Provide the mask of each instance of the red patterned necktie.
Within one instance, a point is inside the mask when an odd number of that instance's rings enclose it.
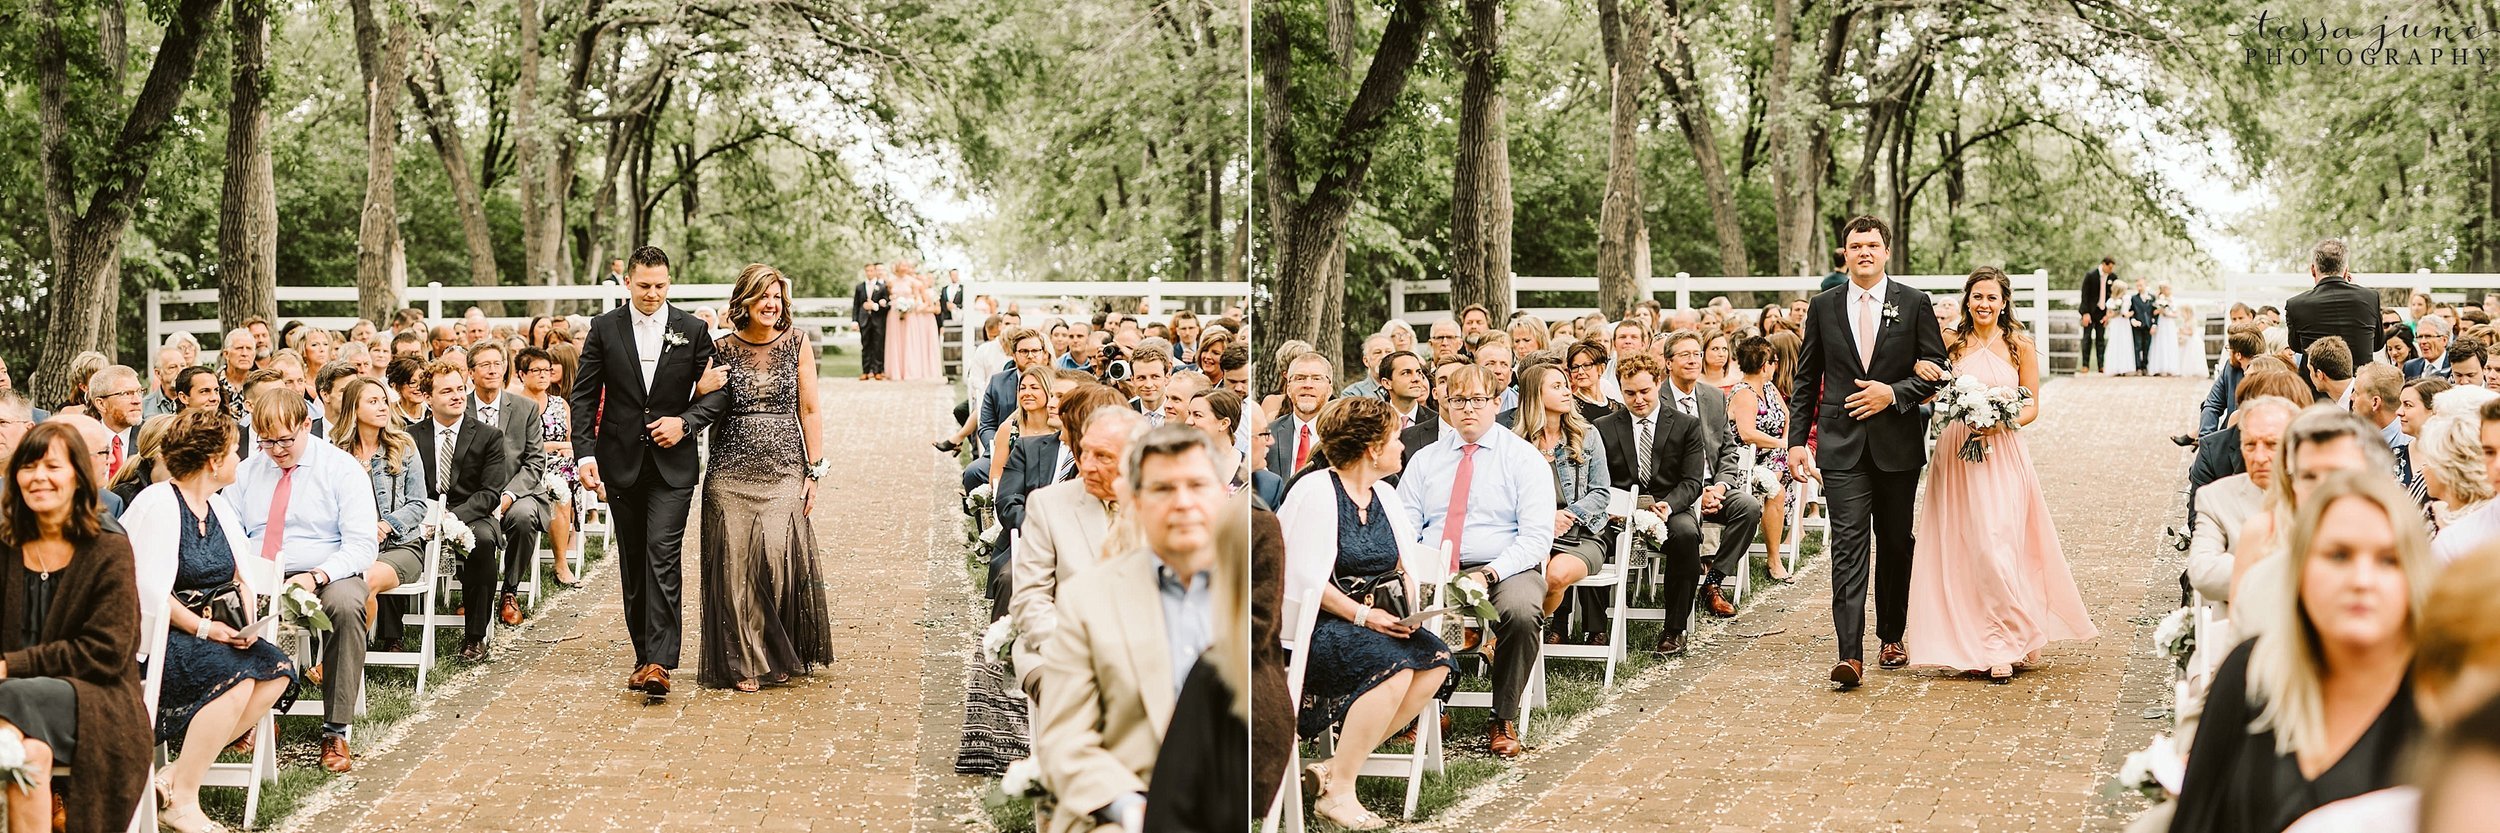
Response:
[[[1299,429],[1293,470],[1298,472],[1306,465],[1311,448],[1312,434],[1312,427],[1307,423],[1303,423]]]

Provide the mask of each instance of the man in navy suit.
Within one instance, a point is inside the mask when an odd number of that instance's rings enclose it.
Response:
[[[2151,332],[2159,304],[2158,299],[2153,293],[2152,280],[2138,280],[2136,293],[2127,300],[2132,314],[2131,324],[2134,332],[2133,349],[2136,369],[2134,375],[2149,375],[2149,351],[2151,343]]]
[[[1840,657],[1829,678],[1844,690],[1858,686],[1863,678],[1863,631],[1870,560],[1879,546],[1882,558],[1873,564],[1881,665],[1892,669],[1907,665],[1905,630],[1913,548],[1914,503],[1927,451],[1925,428],[1917,407],[1942,386],[1917,376],[1917,363],[1948,364],[1943,338],[1927,294],[1887,278],[1889,228],[1879,219],[1861,216],[1844,226],[1844,244],[1850,281],[1811,300],[1792,400],[1788,460],[1796,476],[1821,479],[1825,485],[1832,537],[1833,613]]]

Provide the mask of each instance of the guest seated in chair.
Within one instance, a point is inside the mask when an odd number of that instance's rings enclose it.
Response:
[[[368,589],[367,609],[375,612],[371,628],[376,651],[398,652],[408,600],[403,596],[380,596],[423,575],[425,540],[419,532],[428,510],[425,484],[415,442],[393,410],[385,384],[368,377],[353,377],[341,385],[341,409],[334,416],[330,440],[360,463],[369,478],[380,519],[375,531],[379,553],[366,574]]]
[[[1634,352],[1618,358],[1615,370],[1625,409],[1600,418],[1596,427],[1608,449],[1626,449],[1628,453],[1607,458],[1614,488],[1638,490],[1642,503],[1639,510],[1655,512],[1666,521],[1667,533],[1663,557],[1665,626],[1653,652],[1676,656],[1685,650],[1685,625],[1701,575],[1699,518],[1694,510],[1702,489],[1706,441],[1699,420],[1660,403],[1666,369],[1655,355]]]
[[[511,465],[501,433],[466,414],[468,389],[465,372],[457,365],[439,359],[424,370],[430,418],[411,432],[425,473],[426,493],[440,496],[454,521],[468,526],[474,542],[460,566],[464,627],[460,656],[470,662],[482,661],[487,655],[484,639],[492,626],[501,548],[506,544],[494,512],[510,474]]]
[[[1412,514],[1384,477],[1400,467],[1397,413],[1383,400],[1355,396],[1323,406],[1317,424],[1318,450],[1327,467],[1298,479],[1277,515],[1285,533],[1285,598],[1298,601],[1318,589],[1320,610],[1307,646],[1308,658],[1298,711],[1300,737],[1317,739],[1338,726],[1336,756],[1308,767],[1321,788],[1313,810],[1332,824],[1355,830],[1380,830],[1386,822],[1360,805],[1354,787],[1364,763],[1382,742],[1415,719],[1435,699],[1446,698],[1455,685],[1453,656],[1437,632],[1401,621],[1429,600],[1402,561],[1404,543],[1418,538]]]
[[[1495,424],[1499,399],[1492,372],[1473,364],[1452,370],[1440,414],[1452,429],[1409,457],[1397,489],[1419,542],[1430,546],[1451,545],[1461,570],[1479,574],[1498,613],[1490,638],[1460,649],[1491,652],[1494,718],[1488,728],[1488,747],[1494,754],[1509,759],[1525,751],[1516,730],[1521,704],[1541,649],[1547,583],[1542,570],[1553,552],[1555,492],[1552,469],[1535,446]]]
[[[285,580],[319,596],[326,616],[338,627],[325,636],[320,664],[325,707],[320,762],[329,772],[344,773],[353,769],[345,734],[355,717],[363,684],[368,586],[364,575],[376,558],[378,516],[367,473],[350,455],[311,433],[308,408],[301,393],[281,384],[256,388],[252,411],[257,453],[242,462],[236,482],[223,490],[250,542],[242,545],[262,558],[278,561]]]
[[[220,596],[238,601],[246,624],[267,610],[261,595],[279,588],[253,586],[239,568],[242,558],[252,557],[237,511],[219,491],[234,482],[241,463],[232,452],[236,427],[221,415],[191,409],[174,416],[156,452],[171,479],[140,491],[122,520],[131,533],[141,583],[151,598],[163,597],[170,616],[154,741],[180,743],[178,755],[155,784],[170,805],[159,817],[163,827],[188,832],[215,829],[198,806],[201,781],[226,745],[249,734],[287,691],[297,671],[295,663],[263,635],[241,636],[232,624],[212,618]]]
[[[151,743],[136,655],[140,645],[140,610],[129,538],[103,529],[89,449],[73,427],[41,423],[29,430],[9,454],[6,481],[0,481],[0,542],[9,551],[0,560],[0,741],[23,741],[31,786],[6,786],[7,830],[20,833],[54,830],[52,769],[57,766],[75,769],[63,792],[67,831],[101,833],[126,829],[145,791]]]
[[[526,618],[518,600],[518,586],[536,570],[537,546],[547,526],[555,494],[547,487],[548,461],[538,437],[544,429],[542,404],[505,387],[507,361],[503,347],[490,342],[474,346],[469,353],[469,378],[476,381],[466,408],[473,421],[497,430],[505,448],[508,475],[497,496],[496,508],[503,554],[502,589],[497,604],[498,615],[503,624],[517,626]],[[711,368],[725,379],[725,368]]]
[[[1565,635],[1564,622],[1554,616],[1575,583],[1603,569],[1612,550],[1608,533],[1612,523],[1607,511],[1611,498],[1607,448],[1591,424],[1581,416],[1566,375],[1558,363],[1547,362],[1528,365],[1519,375],[1523,400],[1516,413],[1514,430],[1536,448],[1553,470],[1557,491],[1554,549],[1545,569],[1547,585],[1543,607],[1549,621],[1546,642],[1559,643]],[[1608,635],[1601,624],[1589,634],[1601,644]]]

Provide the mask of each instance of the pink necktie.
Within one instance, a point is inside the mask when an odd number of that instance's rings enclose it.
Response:
[[[286,516],[291,490],[292,467],[282,470],[281,478],[274,491],[265,527],[261,557],[267,560],[276,561],[283,542]]]
[[[1857,316],[1857,348],[1862,365],[1871,365],[1873,347],[1875,342],[1876,329],[1873,295],[1860,295]]]
[[[1449,503],[1444,518],[1444,540],[1451,554],[1451,567],[1454,573],[1457,569],[1473,471],[1473,455],[1481,448],[1479,444],[1470,443],[1462,446],[1462,459],[1458,466],[1450,493]]]

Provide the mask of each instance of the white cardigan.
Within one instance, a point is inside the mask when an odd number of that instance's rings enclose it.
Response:
[[[137,574],[137,591],[143,613],[163,614],[169,602],[179,565],[182,528],[182,509],[176,485],[169,481],[147,487],[132,501],[119,518],[131,542]],[[212,493],[208,501],[240,568],[268,564],[249,548],[251,540],[244,535],[238,512],[221,493]],[[266,592],[267,588],[258,588],[255,592]]]
[[[1293,488],[1277,511],[1285,542],[1284,598],[1295,599],[1330,582],[1339,551],[1335,478],[1323,469],[1301,479]],[[1401,562],[1407,569],[1410,602],[1414,601],[1417,589],[1414,580],[1417,576],[1432,577],[1447,571],[1444,565],[1419,564],[1415,557],[1419,532],[1396,489],[1384,481],[1375,481],[1371,491],[1379,498],[1379,511],[1385,513],[1401,546]]]

